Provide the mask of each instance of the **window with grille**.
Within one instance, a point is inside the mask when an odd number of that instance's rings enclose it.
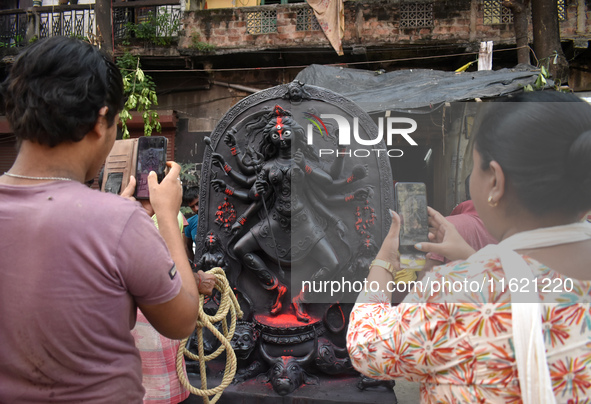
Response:
[[[246,12],[246,28],[247,34],[257,35],[258,34],[274,33],[277,32],[277,10],[261,10],[259,11]]]
[[[321,29],[321,28],[312,9],[310,8],[301,8],[297,10],[296,19],[296,31],[316,31]]]
[[[0,15],[0,47],[10,47],[25,46],[27,43],[26,39],[27,18],[27,14],[24,12],[20,13]]]
[[[513,23],[513,16],[511,10],[503,6],[502,5],[502,0],[484,0],[484,24],[488,25],[497,24],[504,24]],[[557,0],[558,18],[559,21],[566,21],[566,0]]]
[[[513,23],[513,16],[511,10],[503,6],[502,5],[502,0],[484,0],[484,25],[501,24],[508,24]]]
[[[565,0],[557,0],[558,18],[559,21],[566,21],[566,4]]]
[[[182,12],[180,5],[167,5],[163,6],[156,6],[156,15],[160,22],[157,28],[157,36],[169,37],[178,36],[181,28]]]
[[[119,38],[118,39],[126,37],[128,33],[128,28],[127,23],[131,23],[134,22],[133,9],[129,8],[114,8],[112,13],[113,23],[113,29],[115,38]]]
[[[433,3],[429,2],[424,2],[416,3],[407,2],[403,3],[400,3],[400,28],[412,28],[433,27]]]
[[[141,7],[135,9],[135,23],[138,24],[144,23],[148,23],[152,21],[155,9],[154,7]]]

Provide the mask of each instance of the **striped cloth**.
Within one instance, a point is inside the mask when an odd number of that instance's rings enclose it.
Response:
[[[144,398],[144,403],[149,404],[175,404],[181,402],[189,397],[190,392],[183,387],[178,378],[175,361],[178,348],[180,344],[180,340],[171,340],[159,334],[149,323],[138,308],[137,315],[137,321],[132,333],[134,337],[136,346],[140,352],[142,363],[142,371],[143,379],[142,383],[146,391]],[[183,370],[185,368],[183,359]]]

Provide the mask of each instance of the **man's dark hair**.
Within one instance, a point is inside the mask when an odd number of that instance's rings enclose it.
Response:
[[[532,213],[539,215],[558,212],[563,213],[580,213],[591,208],[591,106],[575,95],[551,91],[541,91],[530,93],[526,93],[502,102],[487,103],[488,112],[482,122],[475,138],[475,146],[481,157],[481,168],[486,171],[493,160],[499,163],[506,177],[506,185],[512,187],[519,202]]]
[[[108,125],[112,125],[117,114],[123,107],[123,81],[118,68],[97,48],[85,42],[70,38],[57,36],[40,40],[29,46],[20,54],[11,68],[9,75],[2,86],[7,118],[18,140],[27,140],[52,147],[65,142],[78,142],[95,126],[99,111],[104,106],[109,107],[106,117]]]

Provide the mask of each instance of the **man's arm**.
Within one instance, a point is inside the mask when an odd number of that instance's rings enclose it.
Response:
[[[148,177],[148,184],[150,192],[150,202],[158,220],[159,231],[167,246],[182,281],[182,286],[178,295],[171,300],[161,304],[139,306],[145,316],[158,332],[171,339],[181,339],[189,336],[194,330],[197,318],[199,299],[199,294],[193,273],[190,266],[181,234],[179,230],[177,217],[182,197],[182,188],[179,180],[180,166],[175,163],[166,163],[172,168],[160,184],[158,184],[156,174],[152,172]]]

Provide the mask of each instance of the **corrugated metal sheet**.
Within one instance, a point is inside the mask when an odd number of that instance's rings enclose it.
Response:
[[[443,71],[418,69],[394,71],[381,74],[380,72],[331,66],[312,65],[299,72],[295,79],[304,83],[329,89],[346,97],[370,114],[379,113],[390,110],[412,112],[411,109],[429,108],[445,102],[472,100],[476,98],[489,98],[503,96],[523,90],[524,86],[535,83],[540,70],[527,65],[519,65],[512,69],[503,69],[495,71],[482,71],[458,73]]]

